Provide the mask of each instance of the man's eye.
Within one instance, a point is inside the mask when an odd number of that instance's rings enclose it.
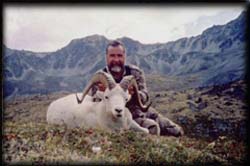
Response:
[[[110,54],[110,57],[115,57],[115,54]]]
[[[122,57],[123,55],[122,54],[118,54],[118,57]]]

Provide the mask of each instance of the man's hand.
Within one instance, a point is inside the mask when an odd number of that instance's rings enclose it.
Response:
[[[104,92],[106,88],[105,85],[100,82],[97,84],[99,91],[100,91]]]
[[[128,87],[129,94],[132,96],[133,96],[135,92],[134,85],[133,87],[132,85]]]

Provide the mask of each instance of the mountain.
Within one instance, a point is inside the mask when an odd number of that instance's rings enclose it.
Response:
[[[180,39],[176,41],[158,44],[144,44],[127,37],[120,38],[127,50],[127,63],[135,64],[142,68],[147,75],[159,75],[162,77],[175,77],[184,82],[184,88],[197,87],[201,87],[221,84],[244,78],[245,63],[244,59],[246,12],[242,12],[238,18],[224,25],[217,25],[209,28],[200,35],[193,37]],[[65,91],[72,92],[81,91],[93,73],[105,66],[105,50],[109,40],[103,36],[99,35],[93,35],[87,37],[73,40],[66,46],[54,52],[42,53],[37,53],[29,51],[10,49],[4,46],[3,62],[4,62],[3,72],[4,76],[4,96],[9,98],[17,95],[44,94],[61,91]],[[174,82],[175,87],[179,83]]]

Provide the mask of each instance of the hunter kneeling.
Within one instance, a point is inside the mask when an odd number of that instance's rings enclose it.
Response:
[[[111,74],[116,82],[116,83],[120,83],[124,76],[132,75],[135,77],[143,105],[149,101],[149,97],[146,85],[145,79],[144,72],[137,67],[133,65],[125,65],[126,59],[126,51],[124,45],[119,41],[116,40],[109,43],[106,48],[106,67],[101,71]],[[134,120],[141,126],[148,129],[151,134],[171,136],[177,136],[175,137],[182,136],[184,133],[182,127],[181,127],[162,115],[158,113],[155,109],[151,107],[145,112],[142,111],[134,99],[135,95],[134,95],[134,87],[130,86],[128,90],[131,96],[131,100],[127,103],[127,107],[130,111]],[[104,91],[106,87],[100,83],[93,87],[91,91],[90,91],[89,95],[93,96],[94,101],[98,102],[100,100],[96,94],[96,90]]]

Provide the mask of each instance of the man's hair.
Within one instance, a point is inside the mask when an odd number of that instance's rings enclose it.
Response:
[[[108,49],[111,45],[111,47],[115,47],[122,46],[122,47],[124,51],[124,54],[126,52],[124,44],[120,41],[118,40],[113,40],[110,42],[109,43],[106,48],[106,55],[108,53]]]

